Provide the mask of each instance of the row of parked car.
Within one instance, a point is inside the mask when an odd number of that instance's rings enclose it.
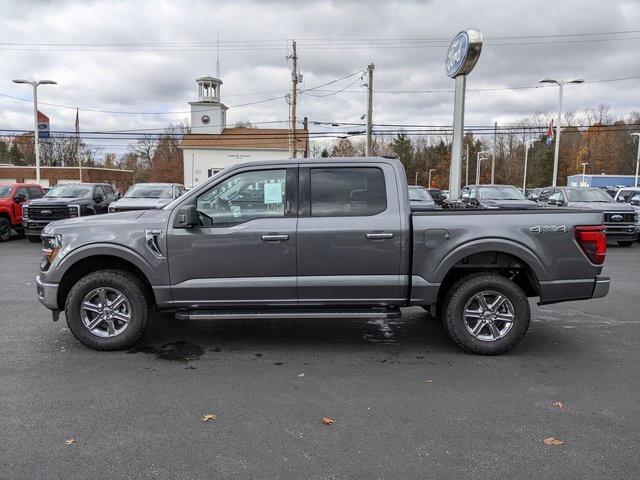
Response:
[[[143,210],[161,208],[186,192],[184,185],[168,183],[151,183],[137,184],[130,188],[123,197],[112,185],[104,183],[86,183],[60,184],[46,190],[38,184],[17,183],[13,184],[0,184],[0,241],[9,240],[12,229],[32,242],[39,242],[42,229],[52,221],[69,218],[131,210]]]
[[[523,209],[530,209],[546,207],[564,207],[599,210],[604,211],[604,221],[607,237],[611,241],[615,241],[621,246],[629,246],[640,237],[640,187],[627,187],[619,189],[613,195],[604,189],[592,187],[547,187],[532,191],[528,197],[518,188],[508,185],[469,185],[462,188],[459,199],[445,199],[433,196],[430,190],[420,186],[410,186],[409,191],[412,209],[417,212],[439,208]]]

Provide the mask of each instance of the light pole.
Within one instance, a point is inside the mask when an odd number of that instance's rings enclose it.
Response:
[[[582,185],[584,188],[586,181],[586,166],[590,163],[586,162],[582,162],[583,171],[582,174]]]
[[[431,188],[431,186],[432,172],[436,170],[437,169],[430,169],[428,173],[428,188]]]
[[[555,140],[554,165],[553,169],[552,186],[555,187],[557,183],[557,178],[559,159],[559,150],[561,131],[561,121],[563,97],[563,87],[567,84],[575,84],[584,83],[583,79],[564,80],[548,79],[543,79],[538,83],[552,83],[559,86],[558,118],[557,117],[556,128],[557,133]]]
[[[480,185],[480,178],[481,162],[488,158],[481,158],[481,154],[489,153],[489,151],[481,151],[477,152],[476,173],[476,185]]]
[[[638,187],[639,168],[640,162],[640,133],[632,133],[631,136],[634,136],[638,138],[638,146],[636,162],[635,179],[635,187]]]
[[[33,88],[33,97],[34,119],[34,147],[35,153],[36,175],[36,183],[40,184],[40,170],[39,147],[38,115],[37,98],[37,87],[40,85],[57,84],[57,82],[50,80],[29,81],[21,79],[13,80],[13,83],[22,84],[30,84]]]
[[[530,146],[531,145],[537,141],[536,139],[531,139],[524,142],[525,146],[525,158],[524,162],[523,183],[523,194],[525,193],[526,187],[527,172],[528,160],[528,153]]]

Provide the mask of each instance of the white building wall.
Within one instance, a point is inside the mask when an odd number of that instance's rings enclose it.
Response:
[[[240,163],[261,160],[285,160],[289,159],[289,151],[284,149],[200,149],[183,148],[184,174],[184,184],[186,188],[191,188],[224,168]],[[303,151],[299,151],[298,157],[302,157]]]

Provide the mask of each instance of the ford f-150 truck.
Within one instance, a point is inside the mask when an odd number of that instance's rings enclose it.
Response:
[[[43,229],[43,256],[37,281],[37,296],[57,320],[62,309],[71,332],[87,347],[104,350],[127,348],[140,338],[149,322],[151,309],[174,311],[177,319],[298,318],[383,318],[400,316],[400,307],[423,306],[441,318],[451,339],[468,352],[496,355],[513,347],[523,336],[530,325],[529,297],[538,297],[541,304],[606,296],[610,280],[600,275],[606,251],[602,212],[569,209],[491,210],[452,210],[411,213],[405,170],[397,160],[380,158],[318,159],[242,163],[220,172],[161,209],[118,213],[53,222]]]

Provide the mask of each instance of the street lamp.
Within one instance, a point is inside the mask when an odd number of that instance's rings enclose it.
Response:
[[[523,183],[523,194],[525,193],[526,187],[527,172],[528,160],[528,153],[530,146],[531,145],[537,141],[536,139],[531,139],[524,142],[525,146],[525,158],[524,162]]]
[[[557,182],[557,178],[559,158],[559,148],[561,132],[561,120],[563,96],[563,87],[567,84],[579,84],[585,81],[582,79],[564,80],[548,79],[543,79],[538,83],[552,83],[559,86],[559,94],[558,115],[556,128],[557,132],[555,142],[554,162],[552,182],[552,186],[556,186]]]
[[[489,151],[481,151],[477,152],[476,175],[476,185],[480,185],[480,176],[481,162],[486,159],[487,159],[487,157],[481,158],[481,154],[489,153]]]
[[[22,84],[30,84],[33,88],[33,96],[34,118],[34,148],[35,152],[36,174],[36,183],[40,184],[40,170],[39,147],[38,115],[37,98],[37,87],[40,85],[57,84],[57,82],[50,80],[31,81],[22,79],[13,80],[13,83]]]
[[[585,179],[586,173],[586,166],[590,163],[586,162],[582,162],[583,171],[582,174],[582,185],[584,188],[586,181],[586,177]]]
[[[431,188],[431,186],[432,172],[436,170],[437,169],[430,169],[428,173],[428,188]]]
[[[639,166],[640,164],[640,133],[632,133],[631,136],[636,136],[638,139],[638,146],[636,162],[635,179],[635,187],[638,187]]]

